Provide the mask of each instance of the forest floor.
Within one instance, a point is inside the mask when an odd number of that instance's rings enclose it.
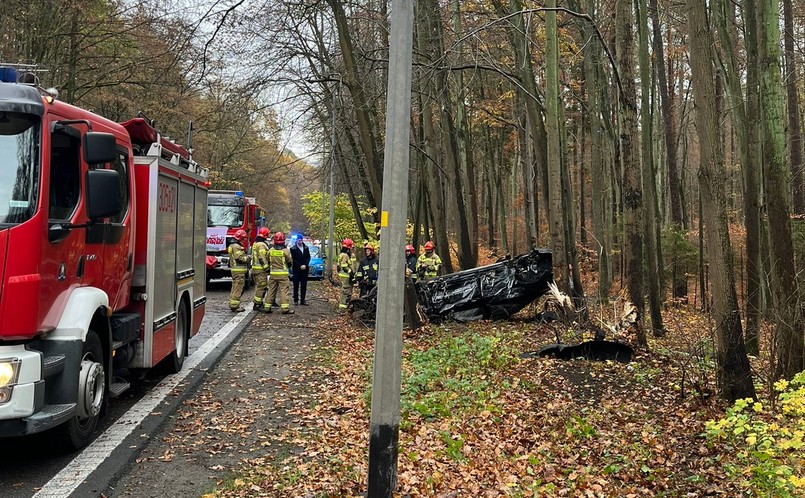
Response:
[[[785,406],[764,381],[770,377],[767,358],[751,358],[759,403],[749,403],[717,437],[712,422],[724,418],[730,407],[719,399],[714,368],[713,323],[692,305],[664,309],[665,336],[649,338],[649,350],[637,349],[631,363],[535,358],[528,354],[558,339],[571,345],[591,338],[595,325],[616,323],[622,310],[616,305],[592,310],[588,321],[540,323],[534,320],[545,303],[536,301],[509,321],[435,324],[404,333],[397,497],[484,497],[574,496],[593,497],[805,496],[805,454],[801,451],[805,426],[805,387],[792,426],[786,425]],[[374,330],[347,315],[335,315],[337,291],[324,281],[311,287],[311,307],[298,307],[296,315],[257,315],[220,363],[209,372],[202,389],[186,401],[153,446],[141,455],[130,474],[105,496],[163,497],[165,488],[175,497],[357,497],[366,493],[370,403]],[[610,333],[606,338],[634,345],[634,331]],[[768,445],[794,448],[788,453],[771,452]]]
[[[638,350],[631,363],[520,357],[556,340],[557,330],[566,342],[588,338],[582,328],[559,323],[537,324],[532,320],[539,306],[534,304],[511,321],[432,325],[404,334],[402,405],[398,467],[398,496],[477,497],[498,496],[784,496],[766,492],[751,467],[745,465],[728,439],[706,438],[706,421],[723,418],[727,405],[718,400],[713,365],[711,325],[703,314],[682,306],[665,310],[666,336],[650,339],[650,350]],[[270,427],[239,462],[239,468],[220,480],[205,497],[335,497],[364,495],[366,482],[373,330],[348,317],[317,314],[305,322],[305,354],[289,365],[283,377],[271,381],[282,389],[273,389],[276,404],[264,408],[271,416]],[[254,386],[242,395],[266,399],[261,380],[246,372],[229,372],[242,385]],[[189,421],[211,410],[208,404],[188,405],[182,417]],[[260,420],[252,413],[243,430],[253,433]],[[762,359],[751,359],[758,379],[765,372]],[[249,327],[255,331],[270,324],[261,316]],[[796,457],[793,476],[802,475],[803,457]],[[804,490],[784,481],[791,497]],[[598,317],[611,322],[610,309],[597,311]],[[615,339],[633,343],[633,337],[626,334]],[[770,395],[760,383],[760,400]],[[260,333],[252,333],[251,340],[259,342]]]

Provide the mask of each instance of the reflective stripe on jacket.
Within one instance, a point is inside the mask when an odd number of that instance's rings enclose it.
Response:
[[[372,258],[364,258],[359,265],[355,276],[358,281],[363,280],[373,284],[377,282],[378,278],[379,260],[376,256]]]
[[[442,264],[440,257],[434,252],[429,253],[424,253],[420,255],[417,261],[417,273],[424,276],[426,278],[435,278],[438,274],[440,268]]]
[[[353,273],[353,259],[348,252],[340,252],[338,258],[337,262],[338,276],[341,278],[350,278]]]
[[[229,256],[229,264],[231,273],[247,273],[248,256],[243,247],[238,243],[236,242],[229,245],[227,249]]]
[[[257,271],[263,271],[269,268],[269,257],[268,259],[269,247],[264,241],[256,241],[252,247],[252,270]]]
[[[288,276],[289,272],[288,268],[292,261],[290,253],[288,249],[282,246],[275,245],[268,251],[270,272],[270,276]]]

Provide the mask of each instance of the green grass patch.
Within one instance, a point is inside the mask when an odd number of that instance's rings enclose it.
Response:
[[[470,329],[458,337],[446,333],[431,347],[422,351],[412,351],[408,355],[405,363],[401,402],[404,419],[413,414],[429,419],[446,418],[469,411],[483,411],[498,412],[497,401],[504,383],[500,371],[519,361],[516,351],[499,337],[478,334]]]

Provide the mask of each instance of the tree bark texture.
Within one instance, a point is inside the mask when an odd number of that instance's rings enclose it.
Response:
[[[794,17],[792,0],[782,0],[784,17],[784,28],[785,82],[787,98],[788,147],[791,176],[791,184],[793,213],[800,214],[805,213],[805,190],[803,170],[803,141],[801,125],[796,61],[794,29]]]
[[[552,241],[554,276],[557,283],[562,290],[569,293],[570,289],[571,276],[568,271],[568,262],[565,238],[565,224],[562,219],[564,211],[562,189],[561,139],[559,118],[558,45],[556,15],[556,11],[545,11],[546,31],[546,67],[545,71],[546,85],[545,93],[548,179],[548,211],[549,227]],[[556,0],[548,0],[545,7],[552,8],[556,6]]]
[[[744,98],[741,86],[741,77],[734,48],[735,42],[731,27],[734,22],[734,9],[731,0],[720,0],[715,4],[717,8],[713,16],[717,24],[723,55],[722,73],[737,142],[744,186],[743,193],[743,210],[746,233],[746,315],[745,341],[748,352],[752,354],[758,354],[758,334],[760,314],[760,247],[759,242],[760,212],[758,203],[759,189],[759,168],[757,150],[758,130],[757,121],[747,119],[748,115],[759,116],[758,96],[757,42],[754,0],[744,1],[745,32],[747,59],[746,94]]]
[[[717,109],[717,96],[715,90],[715,76],[711,53],[712,39],[709,33],[705,4],[699,0],[687,0],[687,11],[696,128],[700,146],[700,163],[698,176],[703,209],[708,258],[710,269],[709,273],[713,291],[713,311],[717,343],[716,352],[719,386],[722,397],[730,401],[755,396],[750,367],[743,340],[739,308],[735,288],[726,210],[723,145],[720,140],[720,126]]]
[[[802,322],[791,233],[788,198],[790,171],[786,165],[782,85],[780,70],[779,0],[760,0],[758,12],[759,26],[760,95],[762,111],[762,134],[764,174],[771,260],[772,290],[775,308],[775,341],[776,355],[775,376],[788,378],[805,369],[805,357]]]
[[[608,302],[611,285],[611,278],[609,260],[610,250],[608,228],[611,219],[607,206],[610,202],[610,194],[609,169],[604,158],[603,144],[605,131],[601,123],[601,79],[600,74],[601,46],[596,43],[587,43],[585,49],[584,65],[590,141],[589,167],[591,183],[591,209],[593,233],[596,240],[599,263],[598,272],[598,299],[602,302]],[[596,20],[596,0],[587,0],[587,13]],[[585,22],[582,27],[585,39],[591,40],[594,35],[592,26]]]
[[[642,233],[643,209],[642,183],[639,157],[635,153],[639,146],[638,133],[635,74],[634,67],[634,18],[631,0],[616,0],[616,51],[617,63],[621,81],[620,110],[621,119],[620,152],[623,176],[622,182],[624,237],[624,272],[629,298],[638,310],[639,316],[637,327],[639,344],[644,347],[648,345],[643,325],[645,308],[644,301],[643,238]]]
[[[646,0],[635,0],[634,3],[638,14],[637,21],[640,81],[641,81],[641,102],[640,107],[642,182],[644,212],[643,223],[643,231],[644,273],[648,296],[652,330],[655,336],[664,335],[664,330],[661,312],[662,300],[659,277],[661,269],[659,265],[661,261],[656,235],[658,219],[657,204],[656,179],[652,146],[651,91],[652,84],[648,45],[648,21]]]

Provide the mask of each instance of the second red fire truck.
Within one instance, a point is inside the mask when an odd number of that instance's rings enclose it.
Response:
[[[257,230],[265,224],[265,212],[257,203],[255,197],[245,197],[242,191],[211,190],[208,197],[207,226],[207,280],[230,277],[229,262],[227,247],[234,239],[234,234],[241,229],[247,232],[247,242],[244,247],[248,252],[257,234]]]
[[[78,449],[89,442],[108,398],[121,394],[130,385],[123,374],[134,369],[146,369],[161,364],[173,372],[181,370],[190,338],[198,332],[205,308],[205,256],[208,171],[194,162],[186,150],[164,138],[143,118],[120,124],[63,102],[36,86],[19,84],[13,69],[0,69],[0,308],[0,436],[17,436],[55,429],[68,445]]]

